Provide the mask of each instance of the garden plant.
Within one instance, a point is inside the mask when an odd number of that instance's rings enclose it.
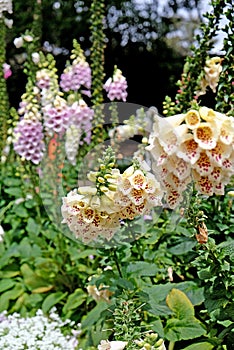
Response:
[[[166,96],[162,105],[163,117],[158,112],[158,106],[145,107],[128,102],[128,83],[122,71],[114,64],[112,77],[107,77],[104,70],[105,54],[105,0],[93,0],[90,9],[90,57],[86,55],[78,39],[74,38],[70,56],[61,72],[57,66],[56,57],[41,46],[41,33],[43,1],[35,1],[34,20],[19,37],[14,38],[14,45],[24,58],[22,65],[26,84],[18,107],[12,106],[9,99],[8,82],[14,74],[7,60],[6,38],[13,25],[11,15],[14,10],[14,1],[0,1],[0,131],[0,182],[0,349],[127,350],[230,350],[234,348],[234,296],[233,287],[234,243],[233,239],[234,223],[234,164],[233,63],[234,21],[231,1],[211,0],[212,11],[205,14],[190,55],[186,57],[176,96]],[[223,16],[225,16],[223,47],[220,56],[212,55],[212,48]],[[212,97],[211,102],[205,103],[208,94]]]

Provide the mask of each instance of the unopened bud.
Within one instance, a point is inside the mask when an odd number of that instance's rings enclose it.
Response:
[[[108,192],[110,190],[105,186],[100,186],[100,191],[104,192]]]
[[[103,183],[105,183],[105,179],[104,178],[99,176],[97,179],[99,183],[105,184]]]

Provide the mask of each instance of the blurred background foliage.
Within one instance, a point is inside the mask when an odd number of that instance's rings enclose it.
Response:
[[[128,101],[148,107],[155,105],[160,109],[165,95],[175,95],[177,89],[175,84],[180,77],[185,59],[188,54],[196,32],[202,20],[202,14],[204,3],[200,0],[173,0],[167,1],[153,0],[141,1],[137,0],[127,1],[119,1],[114,0],[105,2],[106,19],[104,24],[106,38],[105,61],[105,71],[107,77],[112,75],[114,65],[118,66],[126,77],[129,85],[128,94]],[[14,71],[13,77],[8,82],[10,93],[10,101],[13,106],[17,107],[25,85],[26,78],[23,73],[22,63],[24,62],[24,53],[14,47],[13,40],[25,32],[25,28],[33,29],[33,22],[37,16],[41,16],[41,33],[37,33],[41,38],[39,45],[46,51],[52,52],[56,57],[58,69],[62,70],[72,48],[72,42],[75,37],[80,43],[88,58],[90,54],[90,12],[91,0],[80,1],[68,0],[64,1],[46,0],[41,1],[27,0],[14,0],[14,9],[12,17],[14,22],[13,28],[8,32],[7,43],[7,54]]]

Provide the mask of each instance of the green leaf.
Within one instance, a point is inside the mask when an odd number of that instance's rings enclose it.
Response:
[[[175,255],[181,255],[186,254],[191,251],[196,245],[197,244],[196,241],[192,240],[187,240],[186,242],[185,238],[183,242],[176,245],[168,249],[169,252]]]
[[[18,187],[13,187],[5,189],[4,188],[4,192],[8,193],[8,194],[17,198],[21,198],[23,194],[21,189]]]
[[[204,269],[200,269],[202,270],[198,271],[198,277],[203,280],[209,279],[213,277],[213,275],[210,270],[210,266]]]
[[[181,349],[182,350],[210,350],[214,348],[214,345],[210,344],[212,343],[206,342],[202,342],[193,344],[190,345],[185,348]]]
[[[87,295],[82,289],[78,288],[71,294],[69,296],[66,303],[63,308],[63,313],[65,314],[69,311],[75,309],[79,306],[86,300],[87,296]]]
[[[41,287],[47,287],[51,286],[51,283],[43,278],[42,278],[35,273],[29,266],[29,265],[25,263],[21,267],[21,272],[23,276],[25,285],[26,285],[29,290],[34,290]]]
[[[46,313],[55,305],[67,295],[67,292],[64,293],[59,291],[48,295],[44,300],[42,304],[42,309],[44,313]]]
[[[201,336],[205,334],[206,332],[205,330],[200,323],[195,317],[191,317],[189,318],[181,319],[177,319],[173,318],[168,320],[164,329],[165,334],[165,338],[170,341],[174,342],[178,341],[183,340],[193,339]]]
[[[26,229],[28,233],[32,233],[36,235],[38,235],[40,231],[41,228],[39,224],[38,225],[34,219],[30,217],[28,220],[28,222],[26,228]]]
[[[4,279],[0,281],[0,293],[1,293],[11,288],[15,285],[15,282],[11,279]]]
[[[3,310],[8,310],[9,306],[9,302],[10,300],[14,300],[18,298],[18,297],[24,293],[24,289],[21,283],[16,283],[14,288],[3,293],[0,297],[0,312],[5,311]]]
[[[158,270],[157,266],[151,263],[146,262],[142,261],[137,262],[129,263],[128,267],[127,268],[127,273],[131,274],[132,273],[137,274],[137,276],[154,276],[157,274]]]
[[[22,183],[21,184],[21,179],[11,178],[12,177],[8,177],[4,179],[3,178],[3,182],[5,186],[12,187],[19,187]]]
[[[109,306],[110,305],[103,301],[101,301],[90,311],[82,322],[82,328],[86,328],[90,329],[91,326],[97,322],[100,318],[101,313],[109,307]]]
[[[164,331],[162,323],[163,322],[159,319],[151,323],[151,329],[156,332],[159,336],[159,337],[164,338]]]
[[[184,293],[178,289],[173,288],[168,295],[166,299],[167,304],[170,309],[176,314],[177,318],[182,320],[186,318],[189,318],[194,316],[194,308],[191,302],[188,298],[185,293]]]
[[[22,203],[20,204],[16,206],[15,205],[14,211],[16,215],[22,218],[25,218],[29,216],[29,215],[28,211],[27,211]]]

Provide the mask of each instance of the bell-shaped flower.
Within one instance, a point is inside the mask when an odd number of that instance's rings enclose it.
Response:
[[[202,149],[211,149],[215,147],[217,142],[218,136],[218,132],[215,123],[207,122],[203,122],[205,123],[200,123],[200,125],[195,129],[194,130],[194,139]]]
[[[212,91],[215,93],[216,92],[216,88],[218,84],[220,73],[222,72],[222,68],[221,64],[222,60],[220,57],[214,57],[206,61],[206,65],[204,68],[205,74],[205,78]]]
[[[154,140],[152,135],[149,139],[149,141],[150,145],[145,147],[146,150],[149,151],[154,160],[154,164],[157,166],[160,166],[166,163],[168,158],[168,155],[160,144],[157,138],[154,138]]]
[[[229,157],[232,151],[231,147],[227,145],[226,145],[220,141],[219,140],[216,144],[216,146],[212,149],[206,151],[207,154],[210,159],[214,163],[218,166],[222,167],[223,162]]]
[[[137,169],[128,179],[130,183],[133,188],[138,190],[145,189],[147,183],[146,180],[144,173],[141,170]]]
[[[178,178],[183,179],[189,176],[191,172],[191,166],[190,162],[187,162],[183,159],[178,157],[178,156],[175,155],[170,159],[171,169],[174,175],[176,175]]]
[[[182,158],[185,162],[189,162],[190,164],[194,164],[199,158],[201,150],[198,143],[195,141],[193,135],[189,134],[191,135],[187,135],[183,142],[180,145],[176,153],[179,158]]]
[[[210,159],[206,153],[205,151],[204,151],[200,153],[200,156],[196,163],[193,166],[193,168],[197,170],[198,173],[202,176],[206,176],[210,174],[213,170],[214,166]]]
[[[186,113],[185,117],[185,121],[189,129],[194,129],[199,126],[200,122],[200,115],[198,111],[193,109],[191,110],[190,110]]]
[[[217,111],[216,113],[213,109],[203,106],[199,108],[199,112],[200,116],[202,119],[203,120],[208,122],[212,122],[212,121],[216,120],[217,116]]]
[[[195,185],[195,189],[200,193],[208,196],[212,196],[214,192],[212,179],[211,181],[208,176],[202,176],[195,170],[194,169],[192,173]]]
[[[232,117],[228,117],[221,123],[220,128],[220,136],[219,134],[220,139],[223,143],[227,145],[231,145],[234,141],[234,118]]]

